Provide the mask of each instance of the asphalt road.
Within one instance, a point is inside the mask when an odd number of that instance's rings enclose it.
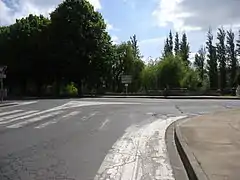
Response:
[[[152,179],[151,174],[156,179],[163,177],[163,173],[162,169],[166,169],[166,178],[169,167],[164,156],[164,165],[160,167],[163,163],[151,160],[147,159],[154,153],[159,154],[155,159],[165,153],[164,146],[156,152],[152,150],[161,145],[161,142],[157,139],[164,139],[158,129],[162,127],[167,128],[169,118],[172,120],[188,116],[193,116],[231,108],[238,108],[240,105],[240,101],[236,100],[198,100],[138,99],[104,98],[106,99],[79,99],[47,100],[31,101],[29,104],[25,103],[10,107],[0,107],[0,180],[57,180],[124,179],[140,179],[139,173],[143,179]],[[138,143],[138,147],[141,151],[141,160],[137,159],[138,155],[128,155],[133,151],[135,147],[129,145],[129,139]],[[144,173],[136,168],[139,161],[148,165],[149,169]],[[134,168],[128,172],[119,167],[119,163],[129,169]],[[121,156],[116,154],[121,152]],[[130,164],[134,161],[134,165]],[[126,161],[122,162],[124,158]]]

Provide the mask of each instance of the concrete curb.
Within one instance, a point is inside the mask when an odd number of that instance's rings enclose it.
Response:
[[[130,96],[132,95],[128,96],[110,96],[107,95],[103,96],[96,96],[91,98],[140,98],[157,99],[200,99],[201,101],[201,99],[205,100],[203,99],[216,100],[240,100],[240,98],[234,97],[236,96],[230,97],[226,97],[222,96],[224,97],[218,96],[208,96],[210,97],[204,96],[166,96],[168,97],[160,96]]]
[[[184,166],[177,150],[177,149],[174,137],[175,127],[175,122],[173,122],[167,129],[165,135],[165,140],[167,148],[167,152],[169,157],[170,162],[173,172],[173,174],[176,180],[186,180],[188,179],[188,175],[187,174]]]
[[[189,150],[188,146],[181,133],[179,126],[180,124],[185,122],[186,121],[190,120],[190,118],[186,119],[180,120],[175,123],[174,134],[174,139],[176,144],[177,150],[184,166],[187,173],[189,179],[192,180],[208,180],[207,176],[204,172],[200,164],[197,160],[193,153]]]

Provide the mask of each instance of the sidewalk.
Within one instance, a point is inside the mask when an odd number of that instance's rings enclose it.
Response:
[[[183,120],[177,123],[175,129],[175,140],[178,148],[177,148],[182,160],[186,170],[191,179],[208,180],[240,180],[240,110],[229,110],[231,111],[217,112],[213,114],[196,117],[189,119]]]

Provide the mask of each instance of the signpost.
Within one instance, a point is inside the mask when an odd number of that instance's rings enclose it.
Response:
[[[7,66],[4,66],[0,67],[0,74],[1,88],[1,102],[3,102],[4,95],[3,80],[4,78],[5,80],[6,76],[5,72],[7,68]]]
[[[128,86],[131,82],[132,84],[132,76],[130,75],[122,75],[121,78],[122,83],[125,84],[126,94],[128,93]]]

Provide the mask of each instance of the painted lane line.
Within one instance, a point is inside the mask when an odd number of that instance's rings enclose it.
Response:
[[[33,127],[36,129],[40,129],[44,128],[49,125],[57,123],[61,120],[64,119],[74,116],[82,112],[79,111],[74,111],[70,113],[65,115],[58,119],[54,119],[45,123],[38,125],[40,126]]]
[[[37,117],[30,119],[27,120],[19,123],[8,126],[6,127],[9,128],[20,128],[28,124],[37,122],[47,118],[55,116],[64,112],[65,111],[57,111],[55,112],[54,112],[47,114]]]
[[[99,169],[97,174],[94,179],[95,180],[115,179],[118,180],[139,180],[144,179],[167,180],[174,180],[174,178],[172,170],[166,150],[165,137],[165,133],[168,126],[173,122],[179,119],[185,118],[187,116],[179,116],[177,117],[171,117],[167,119],[159,119],[153,122],[140,126],[134,125],[130,127],[126,130],[124,135],[115,143],[105,158],[102,164]]]
[[[101,125],[99,128],[99,130],[102,130],[106,125],[107,124],[110,122],[109,119],[106,119]]]
[[[16,113],[24,111],[22,110],[12,110],[14,111],[9,111],[0,113],[0,116],[3,116]]]
[[[8,116],[0,118],[0,124],[6,124],[10,122],[11,122],[11,120],[9,121],[5,121],[7,120],[15,118],[21,116],[32,114],[37,112],[39,111],[34,110],[33,111],[29,111],[21,113],[19,113]],[[1,122],[2,121],[4,122]]]

